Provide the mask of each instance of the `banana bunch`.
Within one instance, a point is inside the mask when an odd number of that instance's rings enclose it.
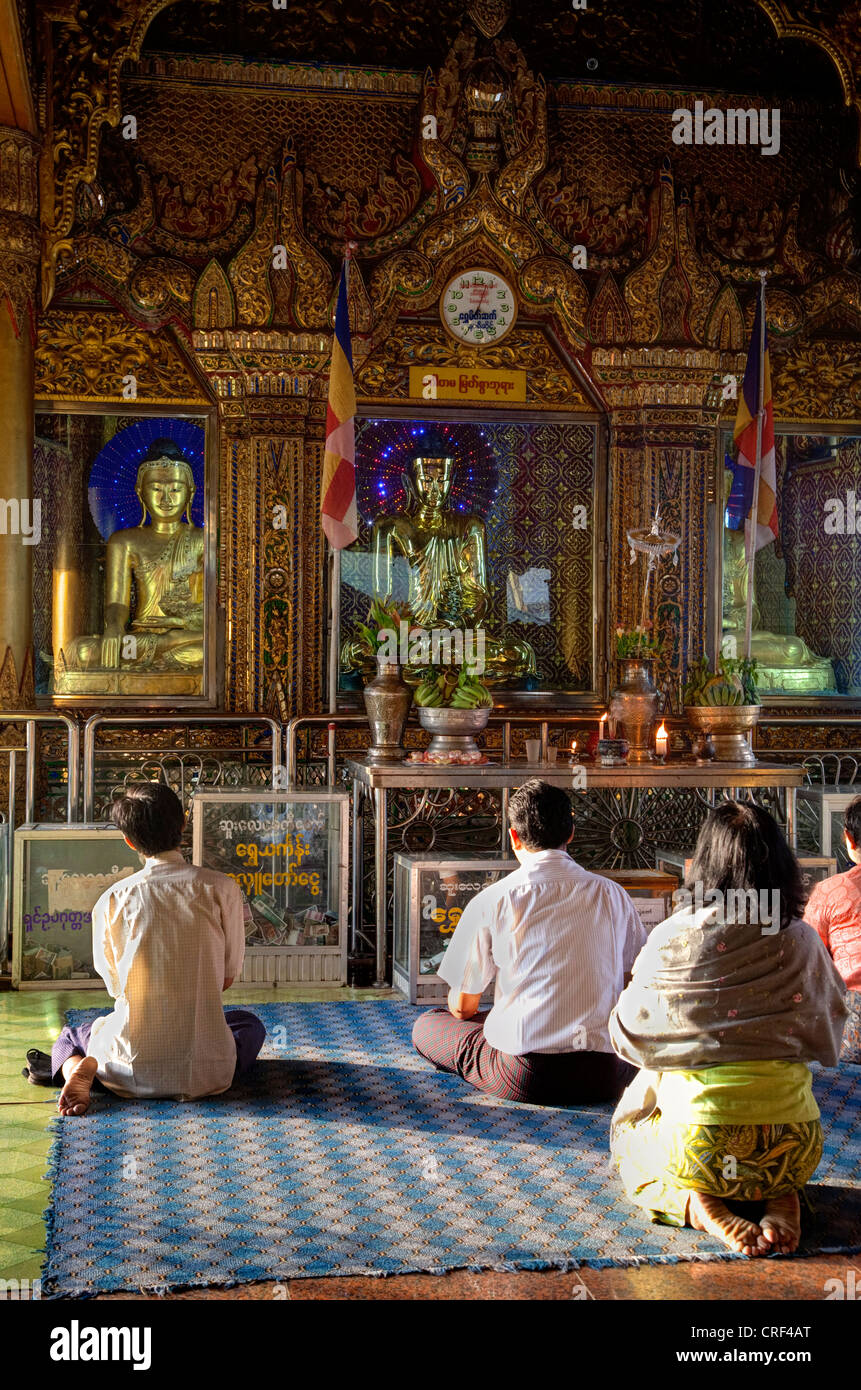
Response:
[[[752,660],[735,660],[720,654],[717,661],[717,671],[712,673],[707,658],[701,657],[690,664],[684,695],[684,704],[692,706],[731,706],[760,703],[756,690],[756,663]]]
[[[439,673],[432,672],[424,674],[415,692],[414,699],[417,706],[424,707],[445,707],[469,709],[492,706],[492,699],[488,690],[478,679],[465,668],[461,668],[459,673],[449,668]]]
[[[423,707],[438,707],[448,703],[446,696],[446,689],[443,673],[436,678],[424,677],[414,692],[414,704]]]
[[[703,692],[702,704],[710,706],[733,706],[742,704],[744,699],[744,692],[741,680],[736,676],[727,677],[717,676],[708,682]]]
[[[449,704],[454,708],[471,709],[492,706],[492,699],[488,690],[475,676],[462,669]]]

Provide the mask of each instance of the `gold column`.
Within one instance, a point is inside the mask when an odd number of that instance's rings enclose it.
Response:
[[[3,424],[0,439],[0,708],[28,707],[34,703],[32,636],[32,554],[41,534],[41,519],[33,495],[35,306],[39,256],[37,143],[28,133],[0,126],[0,420]]]

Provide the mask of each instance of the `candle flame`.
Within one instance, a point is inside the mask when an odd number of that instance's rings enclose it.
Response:
[[[571,754],[575,753],[577,748],[577,741],[575,737],[571,742]]]
[[[667,730],[662,722],[656,733],[656,739],[667,739]]]

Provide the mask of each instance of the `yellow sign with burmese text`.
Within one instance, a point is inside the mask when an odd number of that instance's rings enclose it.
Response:
[[[521,370],[506,370],[471,368],[462,370],[455,367],[410,367],[410,396],[430,400],[526,403],[526,372]]]

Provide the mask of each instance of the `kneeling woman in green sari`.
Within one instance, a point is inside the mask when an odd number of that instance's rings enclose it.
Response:
[[[801,1234],[799,1193],[817,1167],[822,1153],[822,1130],[808,1061],[836,1066],[846,1014],[843,983],[817,933],[802,920],[804,896],[797,863],[773,817],[755,804],[727,802],[710,813],[702,828],[685,888],[676,896],[682,907],[652,932],[609,1022],[615,1052],[641,1069],[624,1094],[612,1119],[611,1149],[629,1198],[658,1222],[710,1231],[732,1250],[752,1256],[795,1251]],[[762,1215],[754,1222],[732,1212],[726,1201],[765,1203]]]

